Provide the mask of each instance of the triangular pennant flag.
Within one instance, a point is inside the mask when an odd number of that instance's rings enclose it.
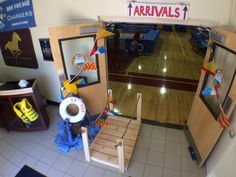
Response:
[[[118,100],[112,99],[111,98],[108,102],[114,105],[116,105],[117,101]]]
[[[93,47],[89,55],[92,56],[95,54],[98,49],[97,44],[96,42],[95,42]]]
[[[100,47],[100,49],[99,47],[95,53],[96,54],[102,54],[106,53],[106,50],[102,47]]]
[[[109,111],[110,110],[106,107],[103,112],[105,114],[107,114]]]
[[[205,87],[203,91],[201,92],[203,96],[207,96],[216,95],[216,94],[215,90],[209,87]]]
[[[99,30],[96,36],[96,40],[107,37],[115,35],[115,34],[104,29],[103,28],[99,28]]]
[[[202,66],[201,69],[209,73],[210,74],[215,75],[215,71],[216,71],[214,63],[214,61],[211,61],[207,63]]]
[[[67,92],[75,94],[78,94],[78,90],[76,85],[74,83],[70,83],[70,81],[69,80],[65,80],[64,83],[64,88],[65,88]]]
[[[222,110],[221,109],[219,122],[222,128],[226,128],[230,127],[230,123],[228,118]]]
[[[82,78],[80,83],[81,85],[85,85],[86,83],[87,82],[83,79]]]

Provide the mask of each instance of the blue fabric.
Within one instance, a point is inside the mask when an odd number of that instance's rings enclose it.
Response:
[[[55,139],[55,143],[57,146],[58,150],[59,150],[66,153],[74,149],[82,149],[83,147],[82,137],[80,133],[76,136],[78,137],[73,137],[72,134],[71,130],[72,124],[65,121],[62,121],[57,124],[59,131]],[[101,127],[100,126],[96,126],[94,122],[95,121],[97,116],[89,116],[85,118],[84,118],[82,122],[81,121],[81,126],[87,127],[88,129],[88,134],[90,138],[89,141],[90,145],[91,144],[93,139],[95,138]]]

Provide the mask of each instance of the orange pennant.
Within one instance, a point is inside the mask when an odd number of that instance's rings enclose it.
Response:
[[[114,105],[116,105],[117,101],[118,100],[113,99],[109,99],[109,101],[108,102]]]
[[[95,63],[86,62],[82,68],[82,70],[86,71],[87,70],[96,70],[97,68]]]
[[[226,128],[230,127],[230,124],[228,119],[224,112],[221,110],[219,122],[222,128]]]

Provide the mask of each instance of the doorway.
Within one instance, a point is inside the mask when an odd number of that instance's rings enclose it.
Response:
[[[171,125],[182,127],[185,123],[188,117],[195,93],[200,75],[200,68],[203,63],[207,48],[208,38],[208,33],[202,28],[197,26],[177,25],[145,24],[117,23],[105,23],[106,29],[113,32],[116,35],[107,39],[108,59],[109,84],[108,87],[113,90],[113,97],[117,99],[116,112],[119,114],[134,117],[135,105],[131,102],[139,90],[143,95],[142,116],[144,121],[160,124]]]

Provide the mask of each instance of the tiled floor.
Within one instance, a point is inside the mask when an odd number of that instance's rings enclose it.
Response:
[[[160,127],[143,124],[140,133],[129,169],[123,174],[113,168],[92,162],[93,163],[87,163],[84,158],[83,151],[73,151],[67,154],[59,152],[53,142],[57,131],[56,124],[59,119],[57,116],[57,107],[52,106],[48,106],[47,109],[51,119],[50,129],[46,131],[29,133],[25,133],[10,131],[8,134],[4,129],[0,129],[0,177],[12,177],[26,164],[29,166],[50,177],[129,177],[127,176],[136,177],[205,177],[205,168],[198,169],[195,163],[190,158],[187,151],[187,142],[184,136],[183,131]]]

